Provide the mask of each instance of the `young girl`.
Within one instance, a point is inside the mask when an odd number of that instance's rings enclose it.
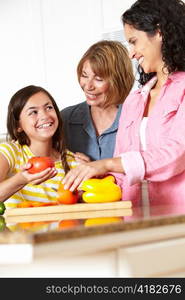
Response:
[[[74,159],[72,153],[66,150],[63,133],[63,124],[61,119],[59,110],[52,96],[46,90],[41,87],[30,85],[16,92],[11,99],[8,107],[7,128],[9,141],[0,144],[0,201],[5,201],[6,207],[16,207],[20,202],[25,201],[49,202],[56,201],[56,191],[62,179],[69,169],[77,165]],[[27,160],[34,156],[49,156],[55,163],[55,168],[50,168],[35,174],[30,174],[28,171],[31,165]]]

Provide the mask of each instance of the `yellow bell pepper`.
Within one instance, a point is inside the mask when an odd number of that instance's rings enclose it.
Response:
[[[82,183],[81,188],[84,192],[82,196],[83,201],[87,203],[99,203],[112,202],[119,201],[121,198],[121,190],[119,186],[115,183],[115,180],[113,176],[107,176],[106,178],[100,179],[93,178],[85,181]]]

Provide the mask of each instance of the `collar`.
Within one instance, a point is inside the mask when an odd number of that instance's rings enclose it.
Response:
[[[176,71],[178,72],[174,72],[169,75],[167,80],[166,80],[165,84],[168,84],[173,81],[176,82],[182,81],[183,77],[185,81],[185,72],[181,71]],[[157,76],[155,76],[151,78],[142,88],[137,91],[142,94],[146,94],[149,93],[149,92],[155,84],[157,80]]]
[[[70,116],[69,118],[69,122],[72,124],[83,124],[87,122],[89,122],[90,114],[89,107],[86,102],[81,102],[83,103],[78,104],[74,111],[73,112]]]
[[[92,135],[96,134],[95,131],[92,121],[91,115],[90,113],[90,109],[89,105],[85,102],[83,102],[80,104],[79,105],[71,116],[69,120],[70,123],[73,124],[79,124],[83,125],[84,130],[90,135]],[[123,104],[119,104],[119,105],[116,117],[111,127],[104,132],[107,133],[115,131],[118,129],[119,118],[121,113],[122,105]]]
[[[157,80],[157,76],[152,77],[143,87],[142,87],[140,91],[142,95],[143,94],[148,94],[155,84],[156,84]]]

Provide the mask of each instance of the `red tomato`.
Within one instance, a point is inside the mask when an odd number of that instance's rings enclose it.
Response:
[[[54,167],[54,163],[52,159],[49,157],[41,157],[37,156],[39,157],[33,157],[27,161],[29,162],[27,163],[31,163],[32,165],[30,169],[27,171],[32,174],[40,172],[50,167]]]
[[[62,204],[74,204],[78,202],[78,193],[77,191],[73,192],[72,192],[68,190],[64,190],[63,186],[61,183],[58,190],[58,196],[57,201]]]

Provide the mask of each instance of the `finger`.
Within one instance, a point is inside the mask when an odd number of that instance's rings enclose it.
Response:
[[[73,177],[73,180],[69,188],[69,190],[73,192],[75,190],[81,185],[83,181],[92,177],[88,172],[87,169],[83,169],[80,173],[74,175],[77,175]]]
[[[83,161],[86,162],[90,162],[90,158],[86,155],[84,153],[76,152],[74,156],[75,156],[75,158],[78,162],[80,159],[83,163]]]
[[[81,171],[82,169],[80,165],[79,167],[77,167],[74,169],[70,170],[62,181],[62,182],[64,185],[64,189],[69,189],[77,177],[78,178],[80,176],[82,176],[82,171]]]
[[[76,175],[72,173],[73,174],[68,174],[71,176],[64,179],[66,180],[61,182],[64,184],[64,189],[67,190],[70,188],[74,181],[76,177]]]
[[[50,172],[44,176],[43,176],[40,178],[36,179],[32,181],[32,184],[39,184],[55,176],[56,176],[57,172],[57,170],[51,170],[51,172]]]
[[[80,158],[77,157],[75,158],[76,162],[80,163],[84,163],[89,162],[87,160]]]
[[[43,181],[53,177],[57,175],[56,174],[59,172],[54,168],[52,168],[46,175],[41,178]]]
[[[72,192],[76,190],[82,183],[85,179],[85,177],[83,176],[79,176],[75,178],[72,183],[70,187],[69,188],[70,191]]]
[[[43,181],[47,179],[45,178],[49,178],[52,175],[56,174],[57,170],[54,168],[48,168],[38,173],[32,174],[31,175],[28,173],[31,178],[32,182],[34,180],[39,180]]]
[[[20,168],[22,171],[27,170],[33,165],[31,163],[27,163],[25,164],[20,166]]]

